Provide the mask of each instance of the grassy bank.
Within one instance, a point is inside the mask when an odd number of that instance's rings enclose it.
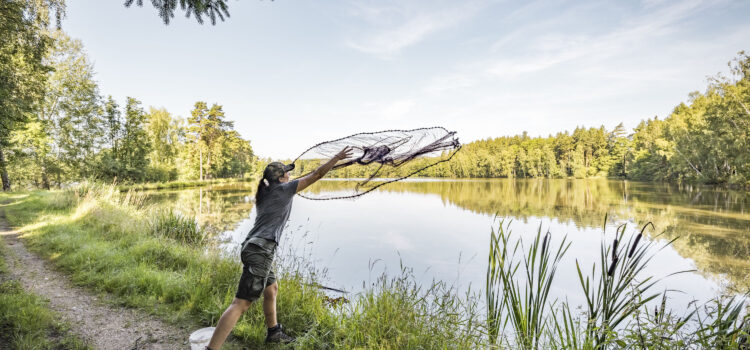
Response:
[[[491,235],[484,300],[471,293],[458,295],[455,289],[439,281],[427,286],[418,285],[409,268],[403,268],[398,276],[382,276],[346,303],[334,303],[313,286],[320,273],[314,266],[290,254],[281,254],[277,266],[281,291],[277,302],[280,320],[299,340],[294,347],[304,349],[473,349],[477,348],[540,349],[603,349],[626,348],[653,349],[746,349],[749,321],[743,298],[718,298],[707,304],[689,306],[686,315],[670,313],[665,297],[651,291],[653,278],[642,274],[658,244],[668,243],[643,237],[648,225],[626,234],[627,226],[620,226],[615,233],[603,233],[599,262],[593,266],[577,266],[581,288],[569,293],[583,293],[588,303],[580,310],[547,297],[555,286],[555,272],[568,247],[565,241],[553,248],[551,236],[540,231],[530,243],[510,234],[510,226],[501,224]],[[191,219],[169,211],[155,211],[143,206],[143,194],[134,191],[122,192],[113,186],[89,185],[65,191],[19,194],[5,207],[9,220],[23,231],[26,244],[68,273],[74,282],[110,296],[110,301],[127,306],[141,308],[175,323],[212,326],[232,299],[241,270],[238,259],[222,257]],[[265,329],[260,305],[256,303],[238,324],[233,334],[247,348],[264,348]],[[647,309],[661,298],[662,302],[654,311]]]
[[[69,327],[66,323],[62,322],[57,314],[49,309],[46,301],[34,294],[26,292],[18,281],[11,278],[8,273],[8,268],[5,261],[8,255],[7,248],[0,236],[0,348],[5,349],[90,349],[86,344],[68,331]]]
[[[234,183],[244,182],[251,183],[257,180],[256,176],[245,178],[230,178],[224,179],[198,180],[180,180],[165,182],[142,183],[136,184],[123,184],[116,186],[120,191],[137,190],[150,190],[173,189],[197,187],[206,186],[215,184]]]
[[[194,229],[181,218],[175,220],[174,225],[163,222],[171,216],[139,206],[143,199],[133,191],[124,193],[113,187],[96,185],[69,191],[27,193],[6,207],[8,219],[23,232],[23,238],[31,250],[44,256],[70,275],[75,283],[109,295],[112,301],[127,306],[142,308],[173,322],[207,325],[213,325],[233,297],[241,271],[239,260],[222,258],[216,249],[207,245],[193,233],[184,234],[159,228],[170,227],[184,227],[188,232]],[[297,348],[477,348],[482,338],[475,305],[466,298],[459,298],[450,287],[437,283],[430,288],[419,287],[407,268],[396,278],[382,277],[362,294],[343,304],[330,303],[323,293],[308,284],[315,283],[313,267],[297,259],[288,259],[278,265],[280,293],[277,302],[280,320],[298,339]],[[237,325],[233,335],[250,348],[264,348],[265,329],[260,304],[256,303]]]

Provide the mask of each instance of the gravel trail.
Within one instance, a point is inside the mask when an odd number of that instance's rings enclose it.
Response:
[[[185,328],[179,328],[161,321],[139,310],[114,306],[101,301],[99,297],[86,290],[71,284],[67,276],[55,270],[51,264],[26,249],[18,233],[9,227],[5,218],[4,210],[0,207],[0,233],[9,251],[6,261],[12,277],[20,281],[24,289],[49,300],[49,307],[61,315],[71,326],[72,331],[98,349],[128,349],[132,350],[149,349],[189,349],[188,339],[190,331]]]

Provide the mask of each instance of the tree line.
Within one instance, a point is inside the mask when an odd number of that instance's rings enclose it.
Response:
[[[10,190],[12,185],[46,188],[84,179],[125,182],[166,181],[180,179],[195,179],[241,177],[254,171],[255,157],[249,141],[242,138],[225,115],[221,105],[198,101],[187,119],[176,117],[163,108],[144,108],[137,99],[129,97],[120,104],[111,97],[103,98],[94,77],[94,69],[80,41],[69,38],[63,31],[50,25],[51,19],[64,10],[63,1],[40,2],[11,0],[0,3],[0,79],[0,173],[4,190]]]
[[[65,11],[63,0],[35,1],[9,0],[0,3],[0,130],[0,173],[4,190],[10,189],[12,182],[44,188],[86,178],[132,182],[239,177],[258,170],[249,141],[243,140],[226,117],[220,105],[198,101],[188,119],[177,118],[164,109],[150,108],[146,111],[138,100],[128,97],[121,105],[111,97],[103,98],[94,77],[93,67],[81,44],[50,24]],[[615,177],[641,180],[682,181],[750,186],[750,58],[743,51],[730,64],[730,75],[711,77],[706,92],[690,94],[688,103],[680,103],[666,119],[646,119],[630,132],[621,124],[612,129],[580,127],[545,137],[531,137],[525,132],[521,135],[492,138],[469,143],[449,162],[440,163],[421,172],[418,176],[469,178],[562,178]],[[385,167],[377,174],[382,177],[406,176],[436,160],[420,159],[396,168]],[[333,177],[368,177],[376,170],[371,167],[350,167],[333,171]],[[304,173],[319,165],[319,160],[299,162],[296,173]]]
[[[610,177],[652,181],[682,181],[713,184],[727,184],[740,187],[750,187],[750,57],[742,51],[730,64],[730,77],[719,75],[709,79],[709,86],[704,93],[695,92],[690,94],[688,103],[680,103],[666,119],[655,118],[644,120],[632,131],[626,130],[622,123],[609,131],[603,126],[596,128],[579,127],[571,132],[566,131],[544,137],[531,137],[525,132],[521,135],[492,138],[468,143],[448,162],[440,163],[421,172],[417,176],[465,178],[571,178]],[[403,177],[437,160],[433,158],[413,161],[396,168],[385,166],[379,170],[378,177]],[[369,177],[379,166],[374,164],[366,167],[351,167],[333,170],[332,177]],[[297,174],[306,173],[319,164],[319,160],[304,160],[297,165]]]

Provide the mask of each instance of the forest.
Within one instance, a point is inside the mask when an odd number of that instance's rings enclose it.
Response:
[[[3,18],[7,18],[0,29],[3,40],[0,44],[0,117],[0,169],[4,189],[58,187],[85,179],[123,183],[157,182],[249,177],[269,160],[256,157],[248,140],[243,139],[220,105],[197,101],[190,115],[185,119],[173,115],[164,108],[145,107],[134,97],[119,102],[102,94],[95,79],[94,67],[81,42],[69,37],[41,12],[34,15],[25,2],[12,1],[2,4]],[[677,105],[669,116],[644,120],[630,131],[621,124],[609,130],[604,127],[580,127],[545,137],[532,137],[526,133],[469,142],[448,162],[443,162],[417,174],[427,177],[482,178],[575,178],[608,177],[650,181],[667,181],[750,186],[750,57],[742,51],[730,64],[729,76],[717,75],[710,78],[706,91],[690,93],[688,102]],[[392,177],[410,174],[436,160],[427,158],[396,168],[383,167],[377,176]],[[361,177],[371,173],[370,167],[336,169],[332,176]],[[309,160],[298,163],[297,175],[309,172],[319,161]]]
[[[567,131],[544,137],[531,137],[525,132],[521,135],[492,138],[468,143],[448,162],[439,163],[416,175],[428,177],[481,178],[580,178],[601,177],[620,178],[647,181],[664,181],[730,185],[736,187],[750,187],[750,57],[742,51],[730,64],[730,77],[719,75],[710,78],[706,92],[691,92],[688,102],[677,105],[668,117],[661,119],[657,117],[641,121],[633,130],[626,130],[622,123],[610,130],[603,127],[577,127],[572,133]],[[383,177],[395,177],[406,176],[431,163],[435,163],[435,159],[422,159],[397,168],[383,166],[377,175]],[[333,177],[365,177],[372,173],[374,165],[368,168],[359,166],[359,171],[349,168],[335,169]],[[298,175],[310,171],[319,161],[307,160],[298,165]]]
[[[3,189],[34,187],[47,189],[86,179],[120,183],[161,182],[184,179],[240,178],[254,171],[255,157],[249,141],[242,138],[225,115],[221,105],[197,101],[188,119],[174,116],[164,108],[145,107],[134,97],[118,102],[110,96],[103,96],[95,79],[94,68],[80,41],[70,38],[63,32],[26,15],[27,11],[19,1],[3,4],[3,18],[16,18],[17,28],[3,27],[0,66],[4,84],[0,86],[2,122],[0,126],[0,161]]]

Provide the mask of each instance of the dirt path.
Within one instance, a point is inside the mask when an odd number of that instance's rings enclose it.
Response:
[[[95,295],[71,284],[65,275],[53,269],[51,265],[26,249],[18,237],[18,233],[10,229],[5,219],[4,211],[0,207],[0,233],[10,252],[6,258],[11,275],[19,280],[25,289],[49,300],[51,308],[63,316],[70,324],[73,331],[98,349],[138,350],[143,349],[189,349],[188,339],[189,331],[162,322],[138,310],[107,305]]]

